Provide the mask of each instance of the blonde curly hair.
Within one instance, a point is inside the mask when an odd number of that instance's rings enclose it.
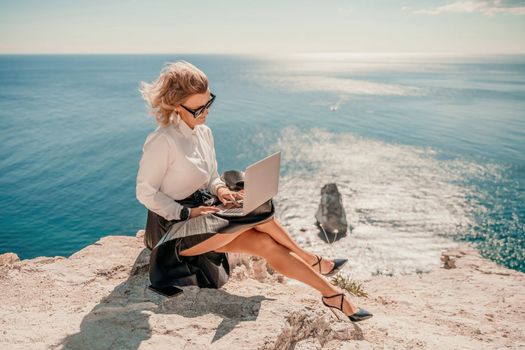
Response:
[[[192,95],[206,93],[208,89],[208,78],[202,71],[190,63],[183,60],[175,62],[170,62],[166,63],[157,79],[150,84],[143,81],[141,82],[139,91],[149,107],[149,114],[155,117],[157,124],[164,127],[171,123],[171,117],[176,105],[182,104]]]

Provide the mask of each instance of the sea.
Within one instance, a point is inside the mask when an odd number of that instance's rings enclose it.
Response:
[[[169,54],[133,55],[0,55],[0,253],[14,252],[22,259],[71,255],[107,235],[133,236],[145,226],[147,210],[135,197],[136,176],[145,138],[157,126],[138,90],[141,81],[152,82],[167,63],[184,60],[196,65],[208,76],[211,90],[217,97],[206,120],[214,135],[219,172],[245,167],[279,149],[283,153],[278,194],[274,199],[278,219],[301,247],[324,256],[350,259],[344,272],[359,278],[380,274],[391,275],[428,272],[439,265],[441,251],[467,243],[473,245],[481,255],[511,269],[525,272],[525,55],[485,55],[353,53],[318,53],[283,55]],[[334,182],[341,194],[349,230],[327,239],[316,224],[315,214],[319,206],[322,186]]]

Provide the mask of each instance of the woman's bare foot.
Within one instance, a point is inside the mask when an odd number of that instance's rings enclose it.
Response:
[[[343,291],[340,291],[332,294],[325,295],[323,299],[326,304],[339,308],[341,305],[341,298],[343,298],[343,310],[342,310],[347,316],[351,315],[355,313],[360,309],[351,303],[347,293],[345,293],[345,297],[341,296],[341,295],[330,298],[327,298],[330,296],[336,294],[343,293]]]

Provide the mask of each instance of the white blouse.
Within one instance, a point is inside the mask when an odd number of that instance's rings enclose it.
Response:
[[[191,129],[179,116],[174,122],[165,127],[158,127],[151,133],[147,137],[143,147],[143,151],[136,180],[136,197],[145,207],[168,220],[180,220],[180,213],[183,206],[175,201],[184,199],[199,189],[207,189],[216,196],[218,187],[226,185],[218,175],[213,136],[210,128],[203,124],[198,125]]]

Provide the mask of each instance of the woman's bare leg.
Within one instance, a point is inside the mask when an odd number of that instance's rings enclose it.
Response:
[[[309,265],[311,265],[318,261],[315,255],[305,250],[297,244],[282,225],[274,218],[270,220],[254,227],[258,231],[266,233],[279,243],[292,251]],[[334,264],[332,260],[323,259],[321,262],[321,272],[326,273],[332,269]],[[315,267],[318,272],[319,270],[318,264]]]
[[[217,252],[246,253],[263,257],[272,268],[284,275],[302,282],[317,290],[324,296],[331,296],[342,291],[334,286],[318,273],[301,258],[288,248],[275,241],[269,234],[252,229],[243,232],[224,246],[213,248]],[[348,298],[344,298],[343,308],[343,312],[348,315],[355,313],[359,309],[350,302]],[[334,298],[324,299],[327,304],[339,307],[340,303],[340,297]]]
[[[180,255],[185,256],[192,256],[201,254],[213,251],[217,248],[224,246],[230,242],[246,230],[242,230],[237,232],[229,233],[223,233],[217,234],[197,244],[190,248],[186,249],[180,251]]]
[[[341,292],[301,258],[287,247],[283,246],[266,233],[253,229],[225,234],[218,234],[190,248],[181,251],[179,255],[186,256],[197,255],[212,251],[221,252],[244,253],[263,257],[275,270],[286,276],[300,281],[319,291],[324,296],[329,296]],[[357,308],[345,297],[343,305],[343,312],[348,315],[357,312]],[[340,297],[325,299],[326,303],[333,306],[339,307],[340,303]]]

